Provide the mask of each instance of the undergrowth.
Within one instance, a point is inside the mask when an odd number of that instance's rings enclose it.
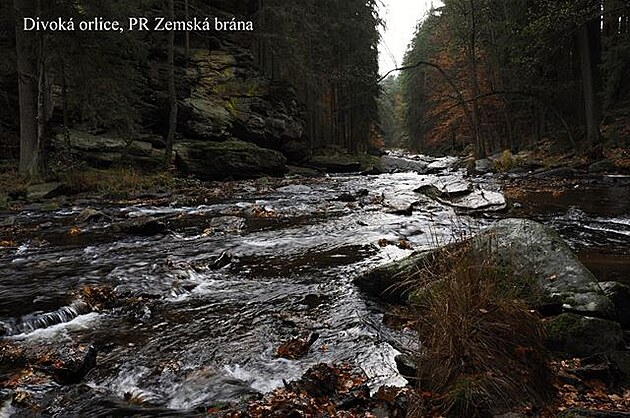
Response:
[[[59,178],[73,193],[92,192],[97,192],[105,197],[116,198],[123,198],[149,190],[156,188],[173,186],[176,180],[169,172],[161,172],[146,174],[132,168],[112,168],[105,170],[90,169],[73,171],[60,174]]]
[[[509,268],[496,261],[488,251],[477,248],[469,241],[462,244],[445,247],[408,278],[414,283],[415,289],[410,300],[417,307],[419,336],[423,346],[416,357],[419,387],[422,393],[429,394],[415,412],[417,416],[440,415],[463,417],[487,416],[490,412],[505,411],[521,406],[541,406],[552,396],[551,374],[548,369],[544,344],[544,331],[540,321],[524,300],[533,289],[521,279],[514,283],[514,277]]]

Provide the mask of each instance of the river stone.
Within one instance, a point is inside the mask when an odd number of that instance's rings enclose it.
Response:
[[[615,165],[609,160],[604,159],[593,163],[589,165],[588,171],[592,173],[613,172],[617,169]]]
[[[609,351],[613,351],[623,346],[623,333],[619,323],[603,319],[583,316],[573,313],[564,313],[544,323],[547,336],[547,345],[552,351],[573,357],[585,357]]]
[[[361,167],[361,163],[353,156],[341,155],[319,155],[311,157],[308,163],[309,166],[321,171],[333,173],[351,173],[360,171]]]
[[[396,172],[417,172],[422,174],[428,172],[428,163],[424,161],[414,160],[408,158],[400,157],[389,155],[383,155],[380,160],[380,168],[382,172],[389,172],[387,173]]]
[[[475,167],[474,169],[476,173],[483,174],[487,173],[492,171],[493,167],[492,161],[488,159],[479,159],[475,161]]]
[[[533,280],[538,286],[540,295],[530,302],[537,308],[547,310],[562,309],[605,317],[612,316],[612,304],[603,292],[591,272],[582,265],[566,244],[554,230],[539,223],[524,219],[505,219],[498,222],[472,239],[475,247],[491,252],[499,265],[509,265],[514,272],[514,280],[521,283]],[[355,284],[370,295],[377,296],[389,302],[399,303],[404,302],[409,292],[410,284],[405,281],[413,273],[446,255],[458,251],[445,251],[441,248],[435,250],[416,252],[406,259],[380,266],[354,279]],[[454,247],[465,245],[467,241],[449,244]]]
[[[479,211],[498,211],[506,208],[506,200],[502,193],[480,189],[475,190],[469,193],[459,193],[451,196],[432,186],[420,188],[419,191],[431,197],[441,203],[463,211],[468,211],[472,212]]]
[[[128,220],[116,223],[111,226],[112,231],[144,236],[153,236],[165,232],[167,229],[166,225],[161,221],[151,216],[139,216]]]
[[[384,198],[383,204],[385,207],[387,212],[392,214],[410,216],[413,211],[413,206],[419,201],[416,199],[410,198],[403,196],[390,196]]]
[[[74,222],[81,223],[86,223],[94,221],[98,221],[103,219],[107,219],[110,217],[101,211],[89,207],[82,210],[76,217]]]
[[[421,186],[415,190],[418,193],[422,193],[431,196],[452,196],[466,194],[471,192],[472,188],[469,182],[458,176],[450,176],[448,177],[438,177],[432,180],[428,183]]]
[[[27,191],[27,197],[28,201],[36,201],[51,198],[59,195],[62,191],[65,186],[62,182],[49,182],[46,183],[28,186]]]
[[[619,282],[610,281],[608,282],[603,282],[599,284],[605,294],[611,301],[614,307],[615,315],[616,320],[626,329],[630,329],[630,286],[624,284]]]
[[[253,144],[237,140],[232,140],[224,142],[200,141],[190,141],[176,142],[174,148],[176,155],[176,164],[181,171],[206,179],[218,180],[231,179],[242,179],[257,178],[267,176],[282,176],[287,172],[286,159],[282,154],[276,151],[259,147]]]

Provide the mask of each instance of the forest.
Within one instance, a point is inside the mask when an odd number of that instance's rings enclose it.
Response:
[[[630,397],[630,5],[625,0],[427,0],[426,14],[418,14],[401,62],[384,69],[381,53],[392,54],[384,38],[399,25],[393,9],[412,14],[414,0],[4,0],[0,2],[0,417],[46,416],[231,417],[557,417],[614,418],[628,416]]]
[[[628,8],[624,1],[446,1],[443,7],[433,9],[419,25],[405,57],[403,67],[416,67],[383,81],[385,94],[381,100],[384,131],[387,142],[417,149],[441,151],[462,149],[471,145],[477,155],[483,156],[507,149],[514,151],[532,146],[546,139],[553,141],[559,149],[573,148],[597,158],[602,156],[605,145],[626,146],[629,87],[627,83],[629,49]]]

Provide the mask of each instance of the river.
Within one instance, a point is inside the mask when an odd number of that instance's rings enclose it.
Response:
[[[190,203],[173,201],[163,204],[110,205],[95,207],[107,216],[82,227],[80,233],[69,234],[77,216],[90,202],[75,202],[54,211],[32,209],[16,214],[15,223],[40,229],[37,235],[0,251],[0,317],[6,340],[33,350],[92,344],[98,351],[97,367],[86,377],[84,385],[61,386],[51,381],[31,382],[15,389],[0,389],[0,416],[27,415],[33,410],[9,404],[16,390],[27,393],[31,403],[51,414],[70,415],[119,414],[129,402],[159,407],[161,411],[194,415],[207,406],[273,390],[318,363],[353,363],[368,375],[372,389],[384,384],[405,385],[395,366],[392,339],[414,339],[409,335],[381,326],[384,307],[362,295],[352,283],[353,277],[375,266],[406,256],[413,250],[431,248],[474,233],[506,213],[465,213],[413,191],[423,182],[465,177],[465,171],[453,168],[449,159],[440,170],[429,176],[412,172],[367,176],[347,174],[310,179],[259,180],[232,183],[230,197]],[[594,256],[590,265],[609,268],[614,278],[622,278],[628,271],[628,238],[630,234],[629,180],[621,179],[610,184],[593,186],[611,202],[592,205],[578,193],[552,201],[534,191],[522,195],[520,210],[510,212],[512,216],[527,216],[554,226],[579,254],[609,256],[606,262]],[[112,221],[151,215],[167,223],[168,232],[145,237],[112,231]],[[82,287],[111,286],[125,304],[98,311],[86,309],[79,297]],[[276,349],[282,342],[309,330],[320,335],[305,357],[296,361],[276,357]],[[499,191],[500,180],[485,178],[475,183]],[[9,379],[15,371],[5,367],[0,379]],[[394,244],[404,240],[408,246],[383,245],[383,238]],[[411,215],[404,210],[412,202]]]

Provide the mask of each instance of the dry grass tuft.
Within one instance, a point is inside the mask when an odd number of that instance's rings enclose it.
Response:
[[[551,375],[546,362],[543,327],[536,316],[521,299],[524,287],[505,284],[511,280],[509,269],[499,267],[490,255],[467,244],[447,247],[414,276],[419,286],[411,299],[419,309],[419,331],[422,348],[417,356],[420,390],[424,393],[431,393],[430,400],[419,406],[418,415],[425,416],[431,412],[451,416],[485,416],[492,412],[510,410],[519,406],[541,406],[552,396]]]
[[[89,169],[77,171],[73,171],[60,175],[60,180],[66,184],[74,193],[89,192],[98,192],[106,197],[115,198],[125,198],[138,193],[157,187],[167,187],[173,183],[174,179],[169,173],[163,172],[152,174],[146,174],[132,168],[121,167],[104,170]]]

